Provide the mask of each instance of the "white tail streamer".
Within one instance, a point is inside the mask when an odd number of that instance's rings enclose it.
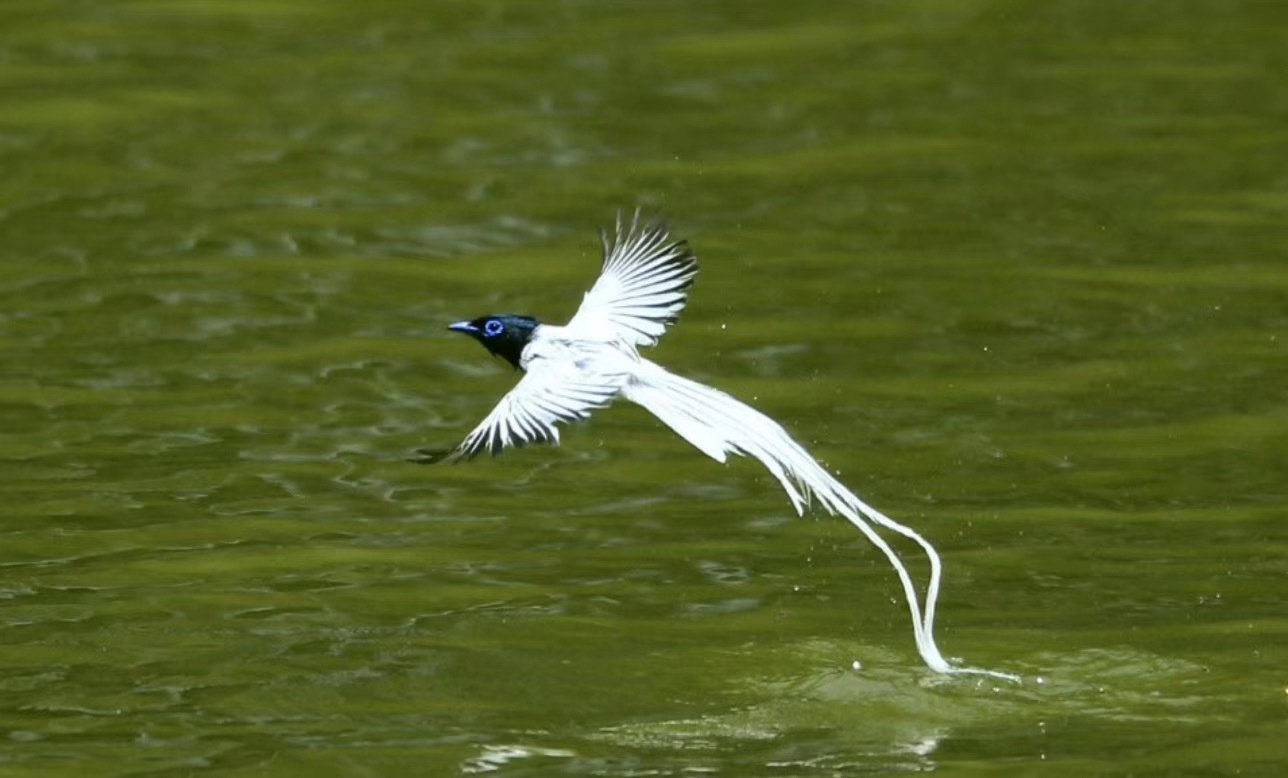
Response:
[[[647,409],[706,455],[723,463],[729,453],[751,456],[761,462],[782,485],[798,514],[803,514],[813,498],[831,514],[847,518],[890,562],[900,581],[911,616],[917,650],[928,667],[940,673],[981,675],[1018,682],[1017,675],[952,664],[942,655],[934,639],[934,622],[943,566],[934,546],[918,532],[892,519],[864,502],[828,473],[775,421],[723,392],[668,372],[654,363],[640,359],[640,369],[622,390],[623,396]],[[930,573],[924,600],[920,597],[904,561],[873,525],[889,530],[919,545],[929,561]]]

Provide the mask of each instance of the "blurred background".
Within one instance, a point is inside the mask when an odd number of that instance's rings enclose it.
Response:
[[[743,2],[167,0],[5,0],[0,11],[0,773],[7,775],[831,775],[941,771],[954,775],[1140,773],[1271,774],[1282,768],[1287,661],[1288,291],[1288,6],[1249,0],[962,0]],[[621,404],[564,433],[564,442],[450,468],[406,463],[415,448],[453,446],[515,381],[513,370],[444,328],[455,319],[508,310],[562,323],[599,271],[597,228],[637,205],[666,217],[703,262],[686,313],[650,358],[744,399],[779,420],[863,498],[932,539],[947,564],[938,643],[950,657],[1024,675],[1023,685],[935,677],[917,659],[897,582],[882,557],[840,519],[795,516],[777,485],[753,462],[712,463],[637,408]]]

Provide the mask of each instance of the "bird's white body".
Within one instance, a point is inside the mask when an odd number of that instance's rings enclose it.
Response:
[[[602,333],[583,333],[565,326],[542,324],[535,329],[527,346],[523,349],[520,366],[524,371],[540,370],[544,364],[559,365],[573,364],[589,378],[596,375],[611,377],[631,372],[643,359],[633,345],[618,337],[604,337]]]
[[[936,550],[922,535],[867,505],[819,465],[777,422],[721,391],[670,372],[639,355],[639,347],[653,345],[686,303],[685,291],[697,273],[696,260],[683,242],[672,242],[664,225],[640,226],[638,216],[625,233],[620,219],[613,241],[604,235],[604,270],[567,326],[525,323],[527,341],[517,353],[511,353],[506,329],[500,316],[452,326],[479,338],[489,349],[510,359],[526,375],[454,452],[456,457],[469,457],[487,448],[495,453],[506,446],[542,441],[559,442],[557,423],[577,420],[621,397],[642,406],[696,448],[716,461],[725,462],[730,453],[758,459],[783,487],[799,515],[815,500],[827,511],[850,520],[889,560],[900,580],[911,615],[917,647],[927,666],[942,673],[972,673],[1019,680],[1008,674],[953,665],[944,658],[934,642],[933,627],[942,566]],[[900,557],[874,527],[882,527],[916,543],[925,552],[931,569],[923,600]]]
[[[723,392],[676,375],[640,355],[633,344],[619,337],[602,338],[603,332],[577,332],[565,327],[544,324],[537,327],[521,355],[520,368],[530,373],[558,375],[557,381],[606,386],[616,390],[608,400],[619,396],[644,407],[691,444],[716,461],[726,462],[728,453],[744,453],[735,440],[752,427],[770,427],[778,436],[787,437],[779,425]],[[799,514],[806,503],[790,481],[783,482]],[[784,480],[781,469],[774,474]]]

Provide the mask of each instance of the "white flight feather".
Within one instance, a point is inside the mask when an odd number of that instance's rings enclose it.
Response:
[[[536,359],[531,354],[534,350],[531,344],[525,351],[524,376],[452,453],[450,459],[471,458],[485,450],[496,453],[505,447],[540,442],[559,443],[558,423],[585,419],[592,409],[606,407],[619,392],[622,378],[610,374],[581,371],[573,359],[545,358],[538,347]],[[556,355],[564,349],[555,349]]]
[[[565,328],[580,337],[592,340],[621,340],[636,347],[653,346],[685,306],[687,290],[697,273],[696,259],[684,241],[672,241],[667,226],[661,222],[641,223],[638,209],[629,224],[624,224],[620,212],[612,237],[605,231],[600,231],[604,255],[602,273],[584,297],[580,308]]]

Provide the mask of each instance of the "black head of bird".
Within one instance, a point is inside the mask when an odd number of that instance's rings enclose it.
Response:
[[[539,324],[538,320],[532,317],[510,314],[494,314],[467,321],[453,323],[448,327],[453,331],[468,335],[477,340],[494,355],[504,358],[516,369],[520,369],[520,357],[525,346],[529,343],[536,328]]]

